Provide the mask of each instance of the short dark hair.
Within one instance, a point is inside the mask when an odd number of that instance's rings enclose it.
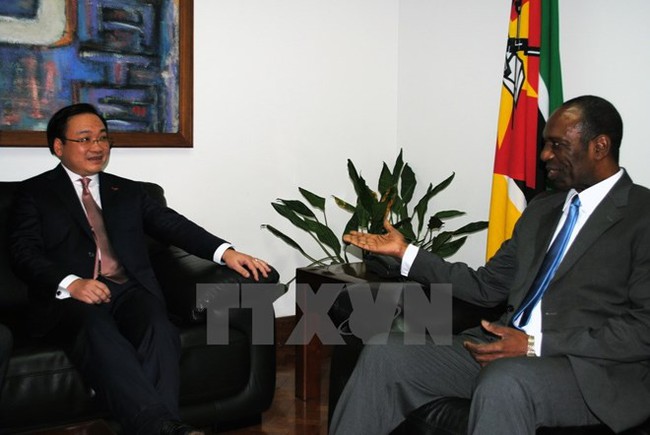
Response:
[[[590,95],[586,95],[570,99],[561,106],[565,108],[572,107],[577,107],[581,112],[582,119],[581,124],[581,140],[584,145],[597,136],[602,134],[608,136],[611,141],[611,152],[614,159],[618,164],[619,154],[623,132],[623,124],[621,116],[615,107],[608,101],[600,97]]]
[[[54,142],[56,138],[64,140],[68,122],[69,119],[74,116],[87,113],[93,114],[99,117],[108,132],[108,127],[106,119],[103,116],[93,105],[86,103],[78,103],[72,105],[66,106],[58,110],[51,118],[48,123],[47,130],[47,142],[51,153],[54,154]]]

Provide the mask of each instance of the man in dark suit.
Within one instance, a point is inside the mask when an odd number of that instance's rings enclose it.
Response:
[[[270,270],[265,262],[234,250],[232,246],[169,208],[162,206],[147,194],[139,183],[103,172],[109,160],[111,143],[106,120],[91,104],[75,104],[59,110],[50,120],[47,130],[48,146],[61,162],[56,168],[21,183],[17,191],[10,219],[10,249],[15,273],[28,284],[33,311],[34,333],[48,336],[63,342],[72,360],[92,388],[105,398],[114,416],[128,434],[186,434],[199,432],[180,421],[178,407],[180,340],[176,328],[169,322],[162,293],[149,261],[145,240],[146,235],[177,246],[193,254],[223,264],[244,276],[256,279]]]
[[[440,396],[471,398],[469,432],[473,434],[533,434],[538,426],[576,426],[603,423],[617,432],[644,422],[650,415],[650,190],[634,184],[617,162],[623,129],[620,115],[610,103],[598,97],[586,96],[569,100],[552,115],[544,130],[545,143],[541,155],[550,181],[559,192],[541,195],[530,203],[517,223],[512,236],[485,266],[474,270],[462,263],[448,263],[433,254],[407,244],[401,234],[387,222],[385,235],[351,233],[344,239],[368,251],[400,257],[403,275],[421,283],[452,283],[454,296],[485,307],[506,303],[508,308],[498,322],[486,322],[453,338],[451,346],[423,345],[400,345],[399,340],[391,340],[387,346],[366,346],[334,412],[331,434],[389,433],[409,412]],[[554,275],[549,275],[540,300],[528,296],[551,243],[567,221],[575,222]],[[579,210],[576,221],[569,217],[572,203]]]

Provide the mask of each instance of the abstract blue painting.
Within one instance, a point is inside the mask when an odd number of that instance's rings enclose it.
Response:
[[[70,103],[85,102],[96,105],[106,118],[111,132],[165,133],[178,133],[180,120],[180,80],[179,5],[189,0],[1,0],[0,5],[0,132],[44,131],[49,117],[61,107]]]

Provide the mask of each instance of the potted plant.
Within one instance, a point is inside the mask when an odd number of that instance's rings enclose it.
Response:
[[[299,191],[306,202],[301,200],[291,199],[278,199],[272,203],[273,208],[296,227],[310,235],[319,248],[319,255],[310,254],[292,238],[271,225],[263,223],[262,227],[270,232],[298,251],[310,261],[310,266],[348,263],[347,246],[341,242],[341,236],[352,230],[359,230],[377,234],[385,233],[383,224],[386,216],[409,242],[443,257],[447,257],[457,252],[464,244],[468,235],[486,228],[487,222],[481,221],[472,222],[454,230],[445,230],[446,221],[465,214],[457,210],[442,210],[429,215],[428,206],[433,197],[450,185],[454,178],[454,173],[435,186],[431,182],[424,195],[411,207],[417,183],[415,174],[409,164],[404,162],[401,150],[391,170],[384,161],[376,190],[371,189],[360,175],[352,161],[348,159],[347,164],[349,176],[353,184],[357,197],[354,204],[333,195],[334,202],[337,206],[351,215],[342,234],[338,237],[328,225],[325,198],[299,186]]]

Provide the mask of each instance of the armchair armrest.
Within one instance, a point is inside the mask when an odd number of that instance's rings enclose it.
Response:
[[[198,324],[206,322],[207,309],[197,309],[197,284],[205,283],[234,284],[258,283],[251,278],[247,279],[230,269],[192,255],[176,247],[171,246],[156,251],[151,254],[152,265],[160,283],[168,306],[168,310],[174,322],[182,326],[196,326],[182,329],[188,330],[205,329]],[[254,411],[261,413],[270,406],[275,390],[275,344],[256,344],[254,340],[252,316],[252,310],[247,308],[229,309],[229,332],[240,331],[247,339],[248,360],[242,360],[241,364],[248,364],[248,381],[244,388],[231,396],[210,404],[205,408],[200,408],[208,415],[226,417],[235,420],[246,417]],[[276,284],[278,288],[273,294],[279,295],[286,291],[285,285],[278,283],[280,274],[273,268],[266,278],[260,277],[259,283]],[[186,334],[185,339],[200,340],[194,344],[205,346],[206,334]],[[202,360],[206,354],[198,353],[194,358]],[[227,354],[233,353],[224,349]]]
[[[196,307],[196,284],[203,283],[256,283],[252,278],[245,278],[238,273],[227,267],[217,265],[210,261],[195,256],[173,246],[153,251],[151,258],[153,268],[159,281],[168,305],[168,310],[173,319],[181,324],[194,323],[201,323],[205,321],[205,311]],[[278,283],[280,274],[273,268],[267,278],[261,277],[259,283]]]

